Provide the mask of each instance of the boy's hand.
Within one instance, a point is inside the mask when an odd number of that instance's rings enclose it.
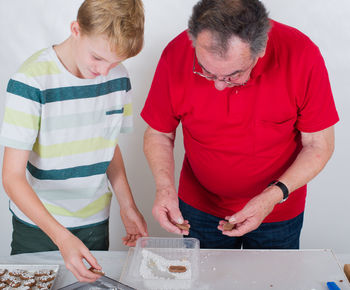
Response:
[[[148,236],[147,225],[142,215],[136,207],[127,207],[129,208],[123,207],[125,208],[121,208],[120,213],[127,235],[126,236],[122,238],[123,242],[124,245],[129,246],[135,246],[136,242],[138,238]]]
[[[101,276],[86,268],[82,260],[85,259],[90,265],[93,268],[100,270],[102,269],[95,258],[81,240],[72,234],[70,232],[66,237],[59,241],[57,244],[65,263],[67,269],[71,271],[76,278],[81,282],[88,282],[90,283],[96,281]]]

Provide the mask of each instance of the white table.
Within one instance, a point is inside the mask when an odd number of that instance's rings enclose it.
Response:
[[[200,250],[201,261],[200,266],[200,282],[192,289],[250,289],[269,289],[323,290],[327,290],[326,281],[335,281],[342,290],[350,289],[350,285],[341,269],[344,263],[350,263],[350,254],[335,255],[329,250],[271,251],[239,250]],[[64,263],[59,252],[44,252],[40,253],[26,254],[0,257],[0,264],[57,264],[61,266],[55,285],[55,289],[68,285],[76,281],[75,277],[65,268]],[[133,248],[129,252],[123,251],[92,251],[108,277],[118,280],[127,272],[130,260],[133,254]]]

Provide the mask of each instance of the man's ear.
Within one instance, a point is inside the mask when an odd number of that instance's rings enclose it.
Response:
[[[73,37],[79,37],[80,35],[80,26],[78,22],[77,21],[73,21],[71,24],[70,29],[71,29],[71,33]]]
[[[265,47],[263,51],[259,54],[259,58],[265,57],[264,56],[266,52],[266,50],[268,39],[269,38],[267,38]]]

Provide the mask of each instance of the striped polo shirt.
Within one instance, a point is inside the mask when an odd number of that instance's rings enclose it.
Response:
[[[26,61],[9,81],[6,96],[6,104],[0,136],[0,144],[7,147],[31,151],[26,170],[27,180],[47,209],[63,226],[70,228],[79,227],[98,223],[108,219],[112,193],[109,187],[106,172],[108,166],[113,156],[120,132],[128,132],[132,130],[132,119],[131,88],[129,77],[124,65],[120,64],[109,72],[108,76],[100,76],[93,79],[80,79],[68,72],[59,60],[54,50],[50,47],[37,52]],[[14,215],[23,221],[33,225],[32,221],[25,216],[14,203],[10,201],[10,209]]]

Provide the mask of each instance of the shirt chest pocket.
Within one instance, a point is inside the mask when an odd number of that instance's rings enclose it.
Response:
[[[108,139],[109,140],[116,140],[120,132],[124,115],[124,106],[115,106],[117,107],[108,108],[105,110],[104,119],[104,138]]]
[[[262,156],[275,156],[277,152],[282,151],[295,142],[295,137],[297,133],[295,126],[296,119],[295,117],[291,117],[286,119],[260,119],[256,120],[254,128],[255,142],[255,154]]]

